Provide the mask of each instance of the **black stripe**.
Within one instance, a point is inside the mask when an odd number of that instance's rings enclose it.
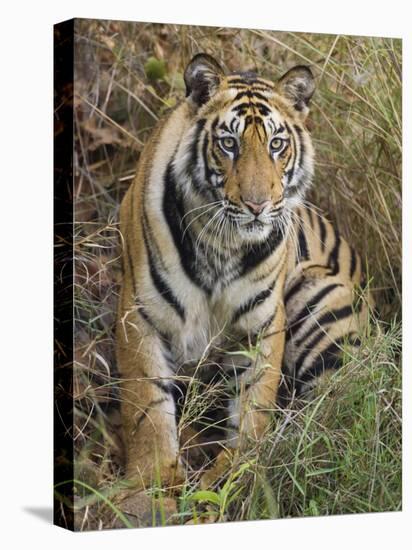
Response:
[[[233,118],[231,121],[230,126],[230,130],[232,133],[236,133],[236,128],[235,130],[234,126],[237,121],[237,118]]]
[[[150,244],[149,239],[146,233],[146,226],[142,222],[143,236],[148,258],[150,274],[154,285],[158,292],[169,304],[176,312],[184,323],[185,319],[185,311],[183,307],[175,296],[167,282],[157,269],[155,259],[154,259]]]
[[[174,371],[176,366],[173,353],[172,350],[172,339],[170,336],[170,338],[162,340],[162,354],[165,361],[170,369]]]
[[[204,163],[205,171],[205,175],[206,179],[210,182],[210,180],[212,173],[211,169],[209,168],[208,159],[208,152],[209,138],[207,133],[205,133],[202,149],[203,163]],[[212,150],[212,154],[213,156],[213,152]],[[216,163],[216,158],[215,161]]]
[[[293,145],[292,152],[292,157],[288,164],[291,164],[291,168],[288,169],[285,173],[285,174],[287,178],[288,185],[291,181],[293,177],[295,165],[295,162],[297,154],[297,144],[295,136],[291,128],[287,122],[288,121],[285,121],[285,125]]]
[[[271,113],[271,109],[262,103],[260,102],[256,102],[252,105],[258,109],[260,115],[263,116],[267,116]],[[255,116],[255,121],[257,120]]]
[[[136,429],[140,425],[142,421],[148,417],[147,413],[149,409],[153,408],[155,406],[167,401],[167,397],[162,397],[164,398],[159,398],[151,401],[143,410],[140,416],[135,425],[134,429]]]
[[[264,101],[268,101],[268,98],[264,95],[259,92],[253,90],[248,88],[247,90],[239,91],[235,97],[233,101],[235,101],[239,100],[244,97],[252,98],[256,98]]]
[[[243,91],[248,89],[248,85],[245,83],[241,84],[237,83],[233,84],[230,82],[229,83],[229,87],[236,90]]]
[[[189,155],[190,160],[186,168],[186,171],[189,176],[192,176],[193,170],[197,164],[198,158],[198,146],[200,135],[206,123],[206,119],[199,119],[196,124],[196,128],[195,135],[190,146],[190,157]]]
[[[173,169],[173,161],[170,161],[165,172],[164,180],[163,212],[173,238],[174,243],[179,255],[180,263],[185,273],[194,284],[203,289],[209,294],[211,289],[205,288],[204,282],[200,279],[199,272],[195,265],[195,252],[193,242],[189,232],[190,231],[186,231],[187,224],[186,219],[182,220],[185,213],[184,210],[183,198],[177,189]]]
[[[236,323],[244,314],[248,313],[260,305],[272,294],[277,278],[276,278],[268,288],[263,290],[240,306],[240,307],[236,309],[233,315],[232,320],[232,324]]]
[[[134,299],[136,299],[137,293],[136,283],[135,276],[134,265],[133,260],[131,255],[127,237],[125,239],[125,251],[130,268],[131,274],[131,278],[133,290],[134,295],[133,296]]]
[[[273,89],[267,86],[261,85],[253,85],[253,89],[252,87],[253,92],[257,91],[265,93],[273,94]],[[233,84],[229,82],[229,87],[241,91],[246,90],[248,87],[247,83],[242,86],[241,84]]]
[[[258,329],[254,331],[253,337],[257,337],[262,333],[270,326],[273,321],[275,317],[277,312],[277,307],[275,311],[273,314],[272,314],[262,323]]]
[[[310,208],[306,208],[305,210],[307,213],[309,218],[309,222],[312,229],[314,228],[313,216],[312,211]]]
[[[292,285],[286,293],[284,297],[284,302],[285,306],[287,306],[289,301],[304,287],[307,280],[305,277],[303,277],[297,281],[298,282],[293,285]]]
[[[311,337],[318,328],[322,327],[324,328],[329,325],[333,323],[344,319],[350,317],[353,313],[352,305],[348,305],[341,308],[325,312],[318,320],[317,319],[314,323],[304,335],[296,341],[295,345],[298,347],[306,340]]]
[[[299,312],[291,324],[288,328],[287,335],[287,339],[296,334],[301,327],[304,322],[312,313],[312,309],[320,303],[320,301],[333,291],[336,287],[342,287],[343,285],[339,283],[334,283],[324,287],[314,296],[309,301]]]
[[[316,359],[312,364],[302,375],[298,380],[298,390],[300,394],[305,390],[304,386],[305,382],[312,380],[322,374],[327,370],[332,369],[336,369],[342,364],[341,353],[341,349],[338,341],[330,344],[322,353],[318,355]],[[343,343],[343,339],[340,339]]]
[[[332,275],[336,275],[338,273],[339,269],[339,260],[338,262],[341,240],[341,239],[336,227],[333,227],[334,234],[335,238],[335,241],[334,246],[329,255],[327,264],[331,267],[332,271]]]
[[[228,83],[231,87],[232,84],[238,84],[246,86],[260,87],[264,88],[268,90],[272,90],[269,84],[260,79],[255,73],[249,73],[234,77],[228,77]]]
[[[144,306],[140,304],[136,304],[138,305],[137,310],[138,313],[150,327],[154,329],[161,337],[163,339],[167,339],[167,336],[158,329],[155,323],[150,316],[144,309]]]
[[[320,234],[321,252],[324,253],[326,244],[326,226],[324,222],[323,218],[319,213],[318,218]]]
[[[168,395],[172,395],[173,394],[173,390],[171,385],[158,379],[149,379],[151,380],[146,380],[155,385],[164,393]]]
[[[264,135],[261,140],[260,138],[261,143],[265,144],[266,136],[267,136],[266,129],[263,119],[258,116],[254,116],[254,121],[255,125],[260,125],[264,133]],[[260,136],[259,132],[258,133]],[[282,152],[281,155],[283,154]]]
[[[362,342],[361,343],[361,339],[357,336],[356,336],[353,338],[354,333],[351,333],[351,336],[349,340],[350,345],[356,347],[360,347]]]
[[[277,276],[282,270],[283,269],[286,262],[286,249],[283,254],[281,259],[277,262],[275,266],[271,268],[268,272],[265,272],[257,277],[255,277],[251,278],[251,284],[255,284],[271,276],[275,277],[275,275]]]
[[[252,103],[248,102],[245,102],[240,104],[233,107],[231,108],[232,112],[235,112],[239,114],[245,114],[245,112],[251,108],[256,109],[258,109],[259,113],[264,116],[267,116],[271,112],[270,108],[266,105],[260,102],[256,102]]]
[[[243,133],[245,132],[248,126],[254,122],[254,117],[251,115],[247,115],[244,120],[244,126]],[[240,113],[243,114],[245,113]]]
[[[342,336],[332,343],[323,351],[321,353],[313,363],[302,375],[299,380],[301,386],[300,389],[302,392],[302,385],[306,382],[319,376],[327,370],[334,369],[338,369],[342,364],[341,352],[342,354],[341,346],[347,342],[354,346],[358,346],[360,342],[358,337],[352,338],[357,335],[352,332],[348,335]]]
[[[305,154],[305,146],[303,140],[303,133],[302,129],[298,126],[294,124],[293,127],[298,136],[299,146],[299,159],[297,162],[298,166],[301,168],[303,163],[303,159]]]
[[[300,221],[298,236],[299,252],[299,260],[301,260],[305,261],[309,260],[309,255],[306,237],[304,231],[303,225]]]
[[[295,372],[297,377],[299,378],[299,372],[302,367],[304,362],[308,355],[319,342],[325,337],[328,337],[324,330],[320,329],[319,330],[309,343],[305,346],[303,350],[300,354],[298,358],[295,362]]]
[[[248,77],[241,77],[229,78],[228,81],[229,85],[236,84],[240,84],[245,86],[249,86],[253,83],[256,82],[256,77],[250,77],[252,76]]]
[[[288,302],[304,287],[306,283],[310,283],[312,280],[303,276],[295,283],[295,284],[291,286],[284,296],[284,301],[286,307]],[[311,264],[311,268],[315,268],[318,267],[323,269],[327,269],[327,266],[320,264]],[[331,274],[330,269],[327,275]]]
[[[225,121],[224,121],[219,125],[219,129],[226,131],[228,133],[230,133],[230,130]]]
[[[266,241],[259,243],[251,249],[248,248],[241,261],[241,276],[245,275],[257,267],[262,262],[268,258],[278,247],[283,240],[282,232],[275,227],[271,232]]]
[[[248,103],[243,103],[239,105],[232,108],[231,110],[239,116],[241,116],[245,115],[248,110],[249,110],[251,105]],[[254,119],[250,116],[248,117],[249,121]],[[248,120],[246,120],[246,123],[248,123]]]

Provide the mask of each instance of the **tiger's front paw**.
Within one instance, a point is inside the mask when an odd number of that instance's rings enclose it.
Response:
[[[142,491],[134,491],[130,489],[124,489],[114,498],[114,503],[116,512],[111,528],[140,527],[171,525],[178,523],[177,504],[175,499],[161,495],[158,497],[146,493]]]
[[[214,464],[210,469],[206,470],[204,474],[200,477],[200,486],[202,490],[206,490],[217,486],[226,476],[232,467],[233,461],[234,449],[225,449],[220,452],[215,460]]]
[[[126,486],[136,492],[146,490],[152,487],[160,487],[169,491],[178,491],[184,483],[186,479],[186,468],[180,459],[156,464],[155,461],[141,461],[128,465],[126,475]]]

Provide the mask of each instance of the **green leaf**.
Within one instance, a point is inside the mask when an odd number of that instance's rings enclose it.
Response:
[[[174,97],[170,97],[166,99],[165,102],[167,106],[167,107],[171,108],[175,106],[177,102],[177,99]]]
[[[309,503],[309,508],[311,515],[319,516],[319,511],[316,503],[312,498]]]
[[[340,467],[330,467],[328,468],[322,468],[309,472],[306,473],[306,477],[316,476],[336,471],[340,469]]]
[[[252,360],[256,359],[257,353],[259,353],[255,350],[251,349],[252,350],[242,350],[238,351],[226,352],[227,355],[239,356],[243,356],[247,358]]]
[[[227,496],[226,501],[226,508],[240,496],[244,489],[242,485],[239,489],[229,496]]]
[[[302,487],[299,483],[296,478],[289,469],[285,465],[285,468],[290,477],[294,483],[294,487],[295,485],[296,487],[303,496],[305,496],[305,492]]]
[[[193,500],[199,502],[208,502],[219,506],[220,504],[220,496],[216,493],[212,491],[209,491],[206,490],[202,491],[198,491],[193,494],[189,497],[189,500]]]
[[[246,471],[250,469],[253,464],[257,461],[255,459],[248,462],[242,464],[235,473],[231,474],[228,480],[226,481],[221,490],[221,494],[226,500],[230,493],[237,485],[237,479]]]
[[[159,80],[164,78],[166,74],[166,64],[164,60],[160,60],[154,57],[150,57],[145,64],[144,68],[146,75],[149,80]]]

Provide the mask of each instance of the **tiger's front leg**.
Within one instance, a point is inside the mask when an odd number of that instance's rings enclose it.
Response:
[[[183,469],[180,463],[175,404],[172,392],[173,372],[166,360],[161,339],[136,311],[130,311],[119,321],[117,339],[118,343],[117,356],[122,379],[121,388],[121,411],[126,452],[126,479],[134,490],[142,490],[157,484],[169,487],[183,480]]]
[[[241,380],[240,395],[231,402],[230,410],[238,420],[239,441],[238,445],[243,446],[249,438],[259,442],[267,427],[276,404],[278,389],[280,382],[285,343],[285,316],[283,304],[278,304],[276,315],[271,325],[265,331],[257,345],[257,357],[250,373],[245,373],[245,381]]]
[[[277,393],[280,382],[285,343],[285,315],[283,302],[277,306],[276,314],[270,326],[265,331],[258,340],[256,348],[256,358],[239,378],[236,385],[236,396],[229,401],[227,426],[229,430],[228,445],[217,457],[214,466],[203,474],[201,484],[203,488],[211,487],[230,468],[235,450],[244,448],[250,440],[259,442],[268,426],[273,412],[276,406]]]

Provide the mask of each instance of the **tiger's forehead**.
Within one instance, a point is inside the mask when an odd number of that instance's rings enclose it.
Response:
[[[222,85],[226,84],[228,88],[232,88],[240,90],[247,89],[258,92],[259,91],[265,92],[269,92],[274,91],[274,84],[269,80],[267,80],[258,76],[252,72],[248,72],[244,73],[236,73],[226,76],[222,81]]]
[[[284,121],[287,114],[284,103],[278,95],[274,84],[251,73],[240,73],[226,77],[220,82],[219,91],[216,98],[219,126],[225,129],[230,128],[231,131],[242,132],[251,124],[258,126],[264,126],[268,134],[275,132],[279,129],[284,128]]]

